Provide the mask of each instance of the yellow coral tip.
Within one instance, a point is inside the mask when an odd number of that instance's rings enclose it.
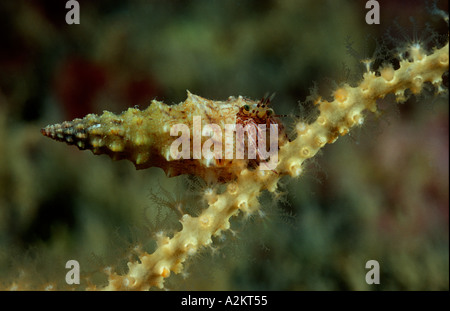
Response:
[[[449,57],[448,54],[443,54],[439,56],[439,62],[443,65],[447,65],[449,61]]]
[[[336,90],[334,94],[335,99],[339,102],[342,103],[346,101],[348,96],[348,92],[347,90],[343,88],[340,88]]]
[[[301,175],[302,171],[301,165],[297,162],[293,162],[289,167],[289,171],[291,176],[293,177],[297,177],[297,176]]]
[[[161,273],[161,276],[164,278],[166,278],[170,276],[170,270],[165,267],[164,267]]]
[[[305,146],[305,147],[302,148],[300,152],[300,155],[305,158],[309,157],[310,156],[310,152],[309,148]]]
[[[380,75],[388,82],[393,80],[395,73],[395,72],[394,68],[390,65],[390,66],[385,67],[380,70]]]

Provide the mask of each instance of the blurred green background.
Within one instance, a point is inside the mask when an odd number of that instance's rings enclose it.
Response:
[[[447,25],[438,18],[427,13],[424,1],[380,1],[381,25],[365,24],[365,1],[296,1],[290,0],[216,1],[80,1],[81,21],[80,25],[66,25],[65,1],[27,1],[1,1],[0,9],[0,283],[4,289],[16,282],[29,289],[43,289],[51,283],[64,288],[65,261],[72,259],[80,261],[82,275],[102,285],[106,279],[99,271],[109,264],[123,272],[133,246],[138,243],[149,252],[154,249],[153,234],[159,230],[173,232],[179,228],[177,216],[172,210],[153,201],[152,192],[172,202],[179,200],[188,205],[198,202],[188,177],[167,178],[159,168],[136,171],[131,162],[117,161],[44,138],[39,131],[43,126],[106,110],[118,113],[134,105],[145,109],[154,98],[169,104],[185,101],[186,90],[206,98],[220,100],[239,95],[257,99],[275,91],[274,106],[277,113],[298,115],[304,113],[297,102],[305,100],[316,83],[322,96],[329,97],[336,85],[345,82],[355,83],[362,70],[345,48],[349,40],[361,58],[372,56],[374,48],[387,32],[401,44],[414,37],[429,39],[425,23],[429,23],[436,33],[447,35]],[[306,174],[297,180],[282,179],[281,188],[286,194],[281,202],[274,203],[270,195],[264,194],[261,199],[265,216],[232,220],[233,235],[229,232],[215,242],[215,250],[206,250],[188,262],[184,275],[172,275],[166,283],[167,289],[240,290],[449,290],[449,229],[448,224],[449,176],[448,97],[438,98],[426,95],[397,106],[389,97],[379,104],[386,110],[380,118],[369,117],[364,127],[324,148],[320,156],[307,163]],[[365,263],[372,258],[380,263],[381,285],[367,285]],[[441,0],[438,6],[448,12],[448,4]],[[389,47],[393,40],[382,41]]]

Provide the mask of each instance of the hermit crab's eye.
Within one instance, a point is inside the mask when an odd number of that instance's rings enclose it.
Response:
[[[251,110],[250,109],[249,104],[248,106],[247,104],[242,107],[247,111]]]
[[[273,109],[269,108],[266,112],[267,116],[270,116],[274,114],[274,113]]]

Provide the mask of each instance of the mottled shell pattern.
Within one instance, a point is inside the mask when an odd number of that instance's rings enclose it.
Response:
[[[275,117],[272,109],[267,107],[267,102],[249,100],[241,96],[237,97],[229,97],[227,101],[213,101],[191,94],[188,90],[187,99],[181,104],[168,106],[154,99],[148,108],[142,111],[132,107],[118,115],[105,110],[102,115],[90,114],[81,119],[77,119],[47,126],[41,130],[42,134],[53,139],[77,146],[82,150],[89,149],[95,154],[106,154],[115,160],[126,159],[132,161],[138,169],[153,167],[161,167],[169,177],[184,174],[194,174],[202,177],[206,180],[214,180],[224,182],[234,179],[241,170],[249,166],[249,159],[229,159],[210,161],[204,158],[198,159],[184,159],[174,160],[170,155],[170,146],[177,137],[170,135],[171,126],[177,124],[186,124],[190,129],[193,136],[193,116],[201,116],[202,126],[214,123],[224,129],[226,124],[234,124],[241,119],[236,116],[244,116],[248,119],[253,117],[260,123],[274,123]],[[202,136],[202,145],[209,137]],[[279,133],[279,137],[284,139],[286,135]]]

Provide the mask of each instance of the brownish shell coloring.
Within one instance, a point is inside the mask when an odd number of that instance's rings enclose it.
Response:
[[[169,106],[154,99],[148,108],[142,111],[132,107],[118,115],[105,110],[102,115],[89,114],[83,118],[47,126],[41,130],[42,134],[53,139],[75,145],[82,150],[89,149],[95,154],[106,154],[115,160],[126,159],[132,161],[138,170],[151,167],[161,167],[169,177],[184,174],[192,174],[202,177],[206,180],[212,180],[224,182],[234,179],[241,170],[249,166],[249,159],[229,159],[211,161],[204,158],[192,159],[192,145],[190,159],[173,159],[170,155],[170,146],[177,137],[171,136],[169,131],[174,124],[187,124],[193,136],[193,116],[200,116],[202,126],[214,123],[224,129],[226,124],[236,124],[238,115],[244,107],[252,112],[256,112],[258,120],[264,119],[264,114],[261,110],[261,101],[254,101],[241,97],[230,97],[225,101],[213,101],[191,94],[188,90],[187,99],[181,104]],[[272,108],[266,117],[274,118]],[[201,141],[202,145],[209,137],[202,136]],[[279,137],[284,139],[286,135],[279,133]],[[273,123],[272,118],[269,123]]]

